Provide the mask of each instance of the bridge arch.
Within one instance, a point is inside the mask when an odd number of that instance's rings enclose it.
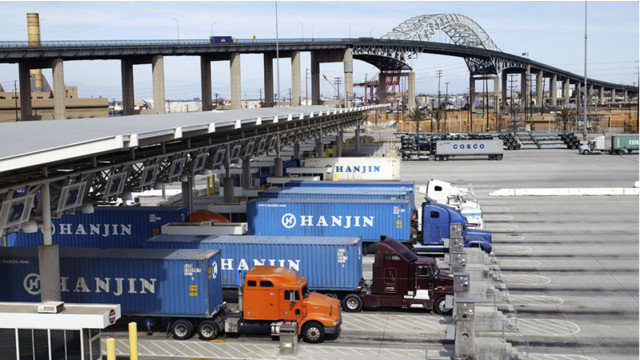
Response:
[[[395,27],[390,32],[380,37],[384,39],[425,41],[430,41],[438,31],[442,31],[457,45],[476,47],[497,51],[501,51],[484,30],[472,19],[464,15],[452,13],[445,14],[435,14],[415,16],[407,20]]]
[[[465,46],[478,48],[502,52],[480,25],[470,18],[464,15],[453,13],[446,13],[444,14],[432,14],[415,16],[406,20],[381,37],[382,39],[397,40],[431,41],[436,34],[441,31],[449,37],[455,45]],[[464,57],[471,74],[497,74],[502,66],[496,63],[495,59],[485,59],[473,57]]]

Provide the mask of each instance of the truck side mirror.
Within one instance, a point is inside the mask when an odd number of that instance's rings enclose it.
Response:
[[[285,290],[287,296],[291,304],[294,304],[296,301],[296,291],[294,290]]]

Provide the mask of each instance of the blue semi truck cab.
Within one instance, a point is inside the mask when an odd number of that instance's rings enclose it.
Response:
[[[462,233],[465,247],[478,247],[490,254],[492,247],[492,237],[491,232],[485,230],[467,229],[465,217],[458,211],[448,206],[428,201],[422,204],[422,226],[415,234],[412,244],[414,251],[419,252],[443,252],[445,249],[444,238],[450,238],[450,224],[463,224]]]

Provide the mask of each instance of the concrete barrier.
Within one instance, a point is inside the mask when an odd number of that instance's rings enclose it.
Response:
[[[489,196],[631,196],[640,195],[640,188],[524,188],[522,189],[500,189],[490,193]]]

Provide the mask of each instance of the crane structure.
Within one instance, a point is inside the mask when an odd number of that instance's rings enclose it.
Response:
[[[327,77],[323,74],[322,76],[329,86],[330,90],[332,91],[333,97],[333,98],[338,99],[339,99],[339,93],[338,91],[333,84],[329,81]]]

